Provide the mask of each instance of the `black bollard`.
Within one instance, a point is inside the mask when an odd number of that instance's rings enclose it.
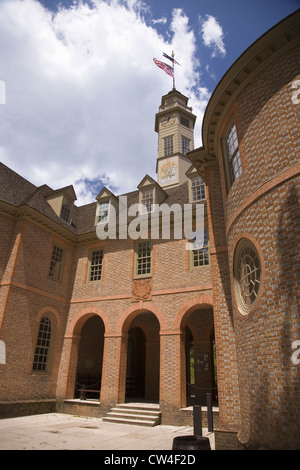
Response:
[[[201,406],[197,405],[194,405],[193,408],[193,416],[194,432],[194,436],[199,437],[203,436],[202,435],[202,421]]]
[[[213,432],[213,419],[212,402],[212,395],[211,393],[207,393],[206,395],[207,403],[207,409],[208,427],[208,432]]]

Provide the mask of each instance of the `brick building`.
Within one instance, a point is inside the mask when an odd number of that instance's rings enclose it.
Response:
[[[271,29],[242,54],[220,81],[207,106],[202,128],[203,147],[194,150],[193,135],[195,119],[186,97],[174,89],[163,97],[154,123],[158,134],[157,181],[147,174],[132,193],[116,196],[104,187],[94,203],[79,207],[75,206],[76,195],[72,186],[54,190],[46,185],[36,187],[1,163],[0,211],[1,221],[0,268],[0,335],[2,350],[0,361],[0,411],[2,416],[57,410],[73,413],[80,405],[82,413],[106,417],[114,405],[132,401],[144,401],[158,404],[163,424],[181,424],[191,422],[191,413],[186,407],[194,403],[205,404],[205,393],[210,390],[219,409],[216,433],[216,448],[300,448],[299,435],[300,365],[292,361],[293,345],[299,338],[299,147],[300,19],[299,10]],[[188,203],[195,224],[197,207],[202,207],[204,215],[204,238],[199,246],[192,241],[187,250],[188,233],[175,237],[176,214],[172,212],[170,237],[152,237],[151,229],[162,224],[162,217],[151,218],[151,203],[184,209]],[[99,402],[84,405],[77,400],[82,383],[100,390]],[[129,218],[123,220],[124,208],[143,203],[143,215],[129,211]],[[98,229],[109,223],[115,236],[100,239]],[[125,236],[130,229],[141,232],[141,239]]]

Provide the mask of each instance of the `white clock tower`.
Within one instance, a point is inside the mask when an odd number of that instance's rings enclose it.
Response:
[[[175,89],[174,89],[167,94],[163,96],[159,110],[155,118],[155,130],[158,134],[158,153],[156,171],[158,175],[158,182],[161,187],[171,187],[180,185],[187,180],[186,173],[192,164],[185,154],[194,149],[194,129],[196,117],[192,112],[192,108],[187,106],[188,102],[188,98]]]

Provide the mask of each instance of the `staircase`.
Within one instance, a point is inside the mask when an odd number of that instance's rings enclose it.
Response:
[[[131,424],[143,426],[153,427],[160,424],[161,414],[159,405],[155,404],[133,403],[127,403],[125,404],[117,404],[106,416],[102,418],[104,422],[107,422],[123,424]]]

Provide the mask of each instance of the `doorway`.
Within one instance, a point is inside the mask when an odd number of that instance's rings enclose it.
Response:
[[[83,388],[91,390],[95,390],[95,392],[86,392],[86,398],[99,399],[101,387],[102,366],[103,360],[104,336],[104,323],[98,315],[94,315],[87,320],[82,327],[79,346],[77,366],[77,370],[75,388],[75,398],[80,398],[80,390]],[[95,393],[99,390],[99,394]]]
[[[134,399],[141,400],[145,400],[145,365],[146,343],[145,335],[141,329],[141,328],[136,327],[129,330],[127,357],[126,386],[126,399],[129,400]]]
[[[132,322],[128,331],[127,355],[126,370],[126,383],[125,402],[140,401],[155,403],[159,402],[159,375],[160,353],[159,322],[153,313],[149,312],[142,312],[136,316]]]

